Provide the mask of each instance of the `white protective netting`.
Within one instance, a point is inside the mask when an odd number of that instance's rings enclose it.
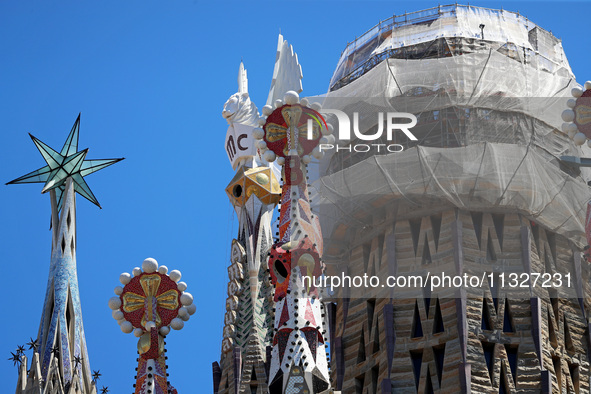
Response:
[[[509,11],[489,9],[471,6],[451,5],[437,7],[422,11],[392,17],[377,25],[348,45],[341,55],[330,84],[332,90],[344,78],[358,75],[385,58],[425,58],[433,55],[434,48],[430,48],[426,51],[420,46],[431,47],[435,41],[442,39],[447,42],[448,53],[462,54],[487,49],[487,45],[502,47],[511,57],[520,58],[534,57],[536,62],[551,72],[558,68],[570,69],[562,48],[561,42],[550,33],[539,27],[522,15]]]
[[[370,151],[366,153],[328,150],[319,167],[319,177],[314,183],[314,201],[322,220],[323,234],[328,238],[338,222],[363,226],[363,220],[350,214],[361,206],[370,207],[373,202],[389,198],[398,205],[399,212],[424,204],[439,204],[480,211],[518,211],[553,231],[568,237],[581,248],[586,244],[584,230],[586,204],[589,199],[587,170],[561,165],[560,156],[590,156],[590,148],[577,146],[561,129],[561,115],[573,87],[578,86],[568,64],[559,40],[516,13],[461,6],[447,6],[407,15],[405,22],[398,17],[385,21],[348,46],[343,53],[331,82],[331,91],[320,99],[323,107],[342,110],[353,120],[353,112],[359,112],[359,129],[371,134],[377,129],[378,112],[409,112],[417,115],[418,123],[412,131],[420,141],[415,142],[398,133],[391,142],[384,139],[378,142],[402,144],[406,151],[398,153]],[[368,142],[357,140],[336,140],[340,148]],[[339,135],[335,116],[328,116]],[[480,24],[484,24],[484,40],[480,39]]]
[[[372,157],[333,174],[320,178],[315,185],[322,201],[323,232],[328,236],[335,222],[344,222],[356,226],[373,224],[350,214],[362,208],[367,212],[371,212],[372,203],[386,197],[390,203],[397,203],[398,212],[411,214],[417,208],[423,208],[431,203],[434,210],[440,210],[449,205],[473,211],[503,212],[517,210],[551,230],[567,236],[582,246],[584,241],[584,221],[588,191],[587,185],[574,177],[568,176],[544,154],[528,146],[485,142],[458,148],[434,148],[418,146],[399,153]]]

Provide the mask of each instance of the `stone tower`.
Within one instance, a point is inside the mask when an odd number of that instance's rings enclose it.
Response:
[[[565,156],[583,157],[589,150],[574,143],[561,128],[561,113],[576,83],[559,40],[518,13],[467,6],[452,5],[391,17],[346,47],[337,66],[323,107],[358,115],[358,131],[348,140],[338,139],[323,163],[322,178],[315,183],[325,244],[325,257],[328,275],[415,277],[422,284],[380,288],[337,287],[331,312],[331,370],[334,387],[348,393],[589,392],[589,265],[581,256],[585,241],[585,209],[589,198],[588,173],[564,160]],[[416,141],[397,131],[388,139],[378,114],[390,112],[413,113],[418,122],[411,130]],[[468,275],[479,279],[478,285],[431,286],[442,274],[461,277]],[[325,114],[340,134],[342,125],[334,115]],[[562,278],[546,287],[535,278]],[[512,273],[520,279],[514,287],[507,281]],[[367,135],[378,136],[368,142]]]
[[[272,216],[279,199],[281,191],[275,172],[258,154],[251,134],[257,123],[258,111],[248,94],[248,81],[245,67],[240,63],[238,79],[238,92],[227,101],[222,113],[228,124],[225,147],[230,161],[236,173],[226,188],[226,193],[237,214],[239,226],[237,238],[232,240],[230,257],[228,291],[224,323],[221,360],[213,363],[214,392],[226,394],[251,393],[266,393],[270,356],[269,344],[272,337],[273,323],[272,289],[269,283],[267,253],[273,241],[272,230]]]
[[[51,212],[52,249],[48,282],[37,339],[32,344],[34,352],[27,374],[28,359],[22,355],[16,393],[45,393],[49,394],[60,393],[93,394],[97,392],[95,382],[92,378],[83,324],[76,265],[76,192],[100,207],[97,200],[83,178],[123,159],[85,160],[88,149],[78,151],[78,143],[80,120],[79,115],[61,151],[57,152],[33,136],[30,136],[46,162],[46,166],[14,180],[8,184],[29,183],[44,183],[43,193],[50,192]]]

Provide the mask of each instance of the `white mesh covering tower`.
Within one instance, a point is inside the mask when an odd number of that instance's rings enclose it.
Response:
[[[587,146],[579,147],[562,129],[561,113],[576,84],[559,39],[517,13],[466,6],[453,5],[392,17],[349,44],[341,56],[322,107],[358,114],[360,134],[379,134],[378,113],[407,112],[415,114],[419,122],[412,129],[416,142],[401,133],[369,142],[358,135],[349,140],[338,139],[322,164],[323,177],[314,183],[325,241],[324,257],[330,274],[392,276],[415,275],[428,283],[429,274],[474,275],[484,279],[480,288],[450,286],[432,291],[431,286],[378,289],[337,288],[334,309],[330,308],[333,386],[347,393],[440,392],[589,392],[589,295],[588,265],[580,256],[586,243],[584,227],[586,203],[589,199],[588,173],[561,160],[562,156],[589,156]],[[567,278],[571,272],[569,285],[543,287],[532,280],[521,281],[518,291],[499,288],[499,279],[512,273]],[[393,144],[402,152],[390,153],[383,147]],[[326,114],[340,134],[335,116]],[[383,144],[381,151],[369,144]]]

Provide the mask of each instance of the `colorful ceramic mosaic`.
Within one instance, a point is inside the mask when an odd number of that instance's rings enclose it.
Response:
[[[318,297],[320,292],[314,286],[314,278],[319,278],[323,272],[323,265],[321,261],[322,246],[322,236],[318,219],[311,210],[308,194],[307,175],[307,165],[313,157],[320,158],[322,154],[317,147],[323,135],[329,135],[330,131],[320,114],[304,100],[300,101],[297,92],[289,91],[282,100],[276,100],[274,109],[268,105],[262,110],[266,117],[262,130],[254,133],[261,140],[258,146],[267,160],[274,161],[283,166],[283,179],[279,225],[279,240],[271,248],[268,262],[272,283],[275,288],[275,333],[272,344],[272,356],[269,375],[270,393],[300,392],[317,393],[330,389],[325,337],[326,329],[324,307]]]
[[[158,266],[156,259],[148,258],[142,263],[142,268],[135,267],[132,274],[124,273],[120,274],[120,281],[125,287],[118,286],[114,289],[117,296],[109,299],[109,307],[113,310],[112,314],[124,333],[133,333],[138,339],[138,349],[139,357],[135,388],[135,394],[160,394],[177,393],[167,380],[165,348],[165,338],[169,333],[171,328],[180,331],[184,326],[184,322],[189,320],[190,315],[195,313],[196,307],[193,303],[193,296],[185,291],[187,287],[186,283],[180,281],[181,273],[175,269],[169,273],[167,266]]]

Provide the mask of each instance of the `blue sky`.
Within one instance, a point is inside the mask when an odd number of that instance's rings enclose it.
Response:
[[[85,178],[102,205],[102,210],[79,197],[77,207],[78,244],[77,256],[83,315],[91,366],[103,374],[99,385],[108,385],[112,393],[132,392],[137,339],[120,331],[107,304],[121,272],[130,271],[148,256],[182,272],[198,310],[182,331],[170,334],[167,341],[171,382],[183,393],[211,392],[211,362],[219,360],[230,244],[238,225],[223,189],[234,175],[222,146],[227,126],[221,115],[222,104],[237,90],[236,77],[241,57],[248,71],[250,95],[261,109],[270,87],[279,30],[294,47],[303,67],[304,95],[324,94],[338,58],[347,43],[390,15],[437,6],[435,2],[291,2],[87,1],[60,1],[59,5],[38,1],[4,1],[0,3],[0,154],[0,180],[4,183],[45,165],[28,136],[29,132],[56,149],[61,147],[77,115],[81,112],[80,148],[90,148],[87,158],[127,157],[125,161]],[[49,195],[41,195],[42,184],[0,186],[1,256],[3,271],[1,314],[4,327],[0,342],[0,392],[13,392],[18,372],[7,359],[15,349],[37,335],[47,279],[51,245]],[[579,83],[591,78],[588,24],[590,2],[494,2],[471,2],[471,4],[518,11],[562,39],[565,51]]]

